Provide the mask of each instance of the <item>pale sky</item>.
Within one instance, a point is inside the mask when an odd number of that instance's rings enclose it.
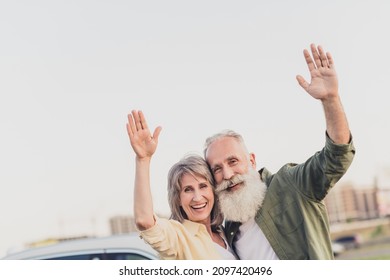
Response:
[[[132,109],[143,109],[152,129],[159,125],[163,127],[157,152],[152,162],[152,188],[156,213],[169,214],[166,189],[166,178],[169,167],[188,152],[201,154],[205,138],[226,128],[234,129],[245,137],[249,151],[255,152],[258,168],[265,166],[274,173],[286,162],[301,162],[321,148],[325,141],[325,124],[321,104],[308,95],[296,82],[295,75],[300,74],[309,80],[309,75],[302,51],[312,43],[320,44],[333,55],[340,83],[340,93],[349,122],[357,151],[353,164],[340,183],[351,182],[358,187],[369,186],[377,175],[381,187],[390,187],[390,134],[387,123],[390,118],[388,84],[390,59],[388,34],[390,3],[386,0],[315,1],[311,0],[279,1],[164,1],[94,0],[57,1],[1,0],[0,5],[0,216],[0,257],[10,248],[42,239],[72,235],[109,235],[108,219],[115,215],[132,215],[134,157],[125,128],[127,114]]]

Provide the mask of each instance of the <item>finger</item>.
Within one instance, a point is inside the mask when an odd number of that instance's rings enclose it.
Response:
[[[148,126],[144,115],[142,111],[139,111],[140,123],[143,129],[148,129]]]
[[[304,52],[304,56],[310,72],[315,69],[316,69],[316,67],[308,50],[305,49]]]
[[[133,138],[133,134],[129,125],[130,124],[126,124],[126,126],[127,132],[130,140],[131,142]]]
[[[130,137],[132,137],[133,136],[135,131],[136,131],[136,127],[135,126],[134,121],[131,114],[128,114],[128,119],[127,130]]]
[[[154,131],[153,135],[153,139],[155,139],[155,141],[158,141],[159,136],[162,129],[161,125],[160,127],[159,125]]]
[[[309,84],[302,76],[298,75],[297,74],[296,78],[300,86],[306,91],[308,91],[309,85]]]
[[[135,125],[137,131],[140,130],[142,130],[142,126],[140,120],[138,111],[134,110],[133,109],[132,114],[134,119]]]
[[[329,65],[327,57],[322,47],[320,46],[318,46],[318,50],[320,57],[321,61],[321,65],[324,67],[330,68],[329,67]]]
[[[334,61],[332,56],[328,51],[326,54],[329,64],[329,67],[332,68],[334,67]]]
[[[315,45],[316,44],[311,44],[311,50],[314,61],[317,68],[321,67],[322,65],[321,59],[317,49]]]

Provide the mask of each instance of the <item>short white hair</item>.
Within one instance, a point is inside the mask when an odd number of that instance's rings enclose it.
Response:
[[[204,147],[204,151],[203,151],[205,159],[206,159],[206,154],[208,149],[213,142],[217,140],[222,138],[229,137],[236,139],[243,147],[247,153],[249,153],[244,141],[243,137],[238,133],[232,130],[224,130],[220,132],[211,136],[206,139]]]

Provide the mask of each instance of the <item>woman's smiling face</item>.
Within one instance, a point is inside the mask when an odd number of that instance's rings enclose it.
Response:
[[[182,176],[181,181],[180,204],[187,216],[188,220],[205,224],[210,224],[210,216],[214,203],[214,195],[212,187],[210,183],[203,177],[187,173]]]

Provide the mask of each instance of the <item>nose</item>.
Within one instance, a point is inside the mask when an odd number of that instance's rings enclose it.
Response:
[[[201,201],[202,197],[201,199],[202,196],[199,190],[195,190],[194,193],[192,200],[195,201]]]
[[[225,167],[223,170],[223,179],[225,180],[229,180],[234,176],[234,172],[233,171],[230,167]]]

